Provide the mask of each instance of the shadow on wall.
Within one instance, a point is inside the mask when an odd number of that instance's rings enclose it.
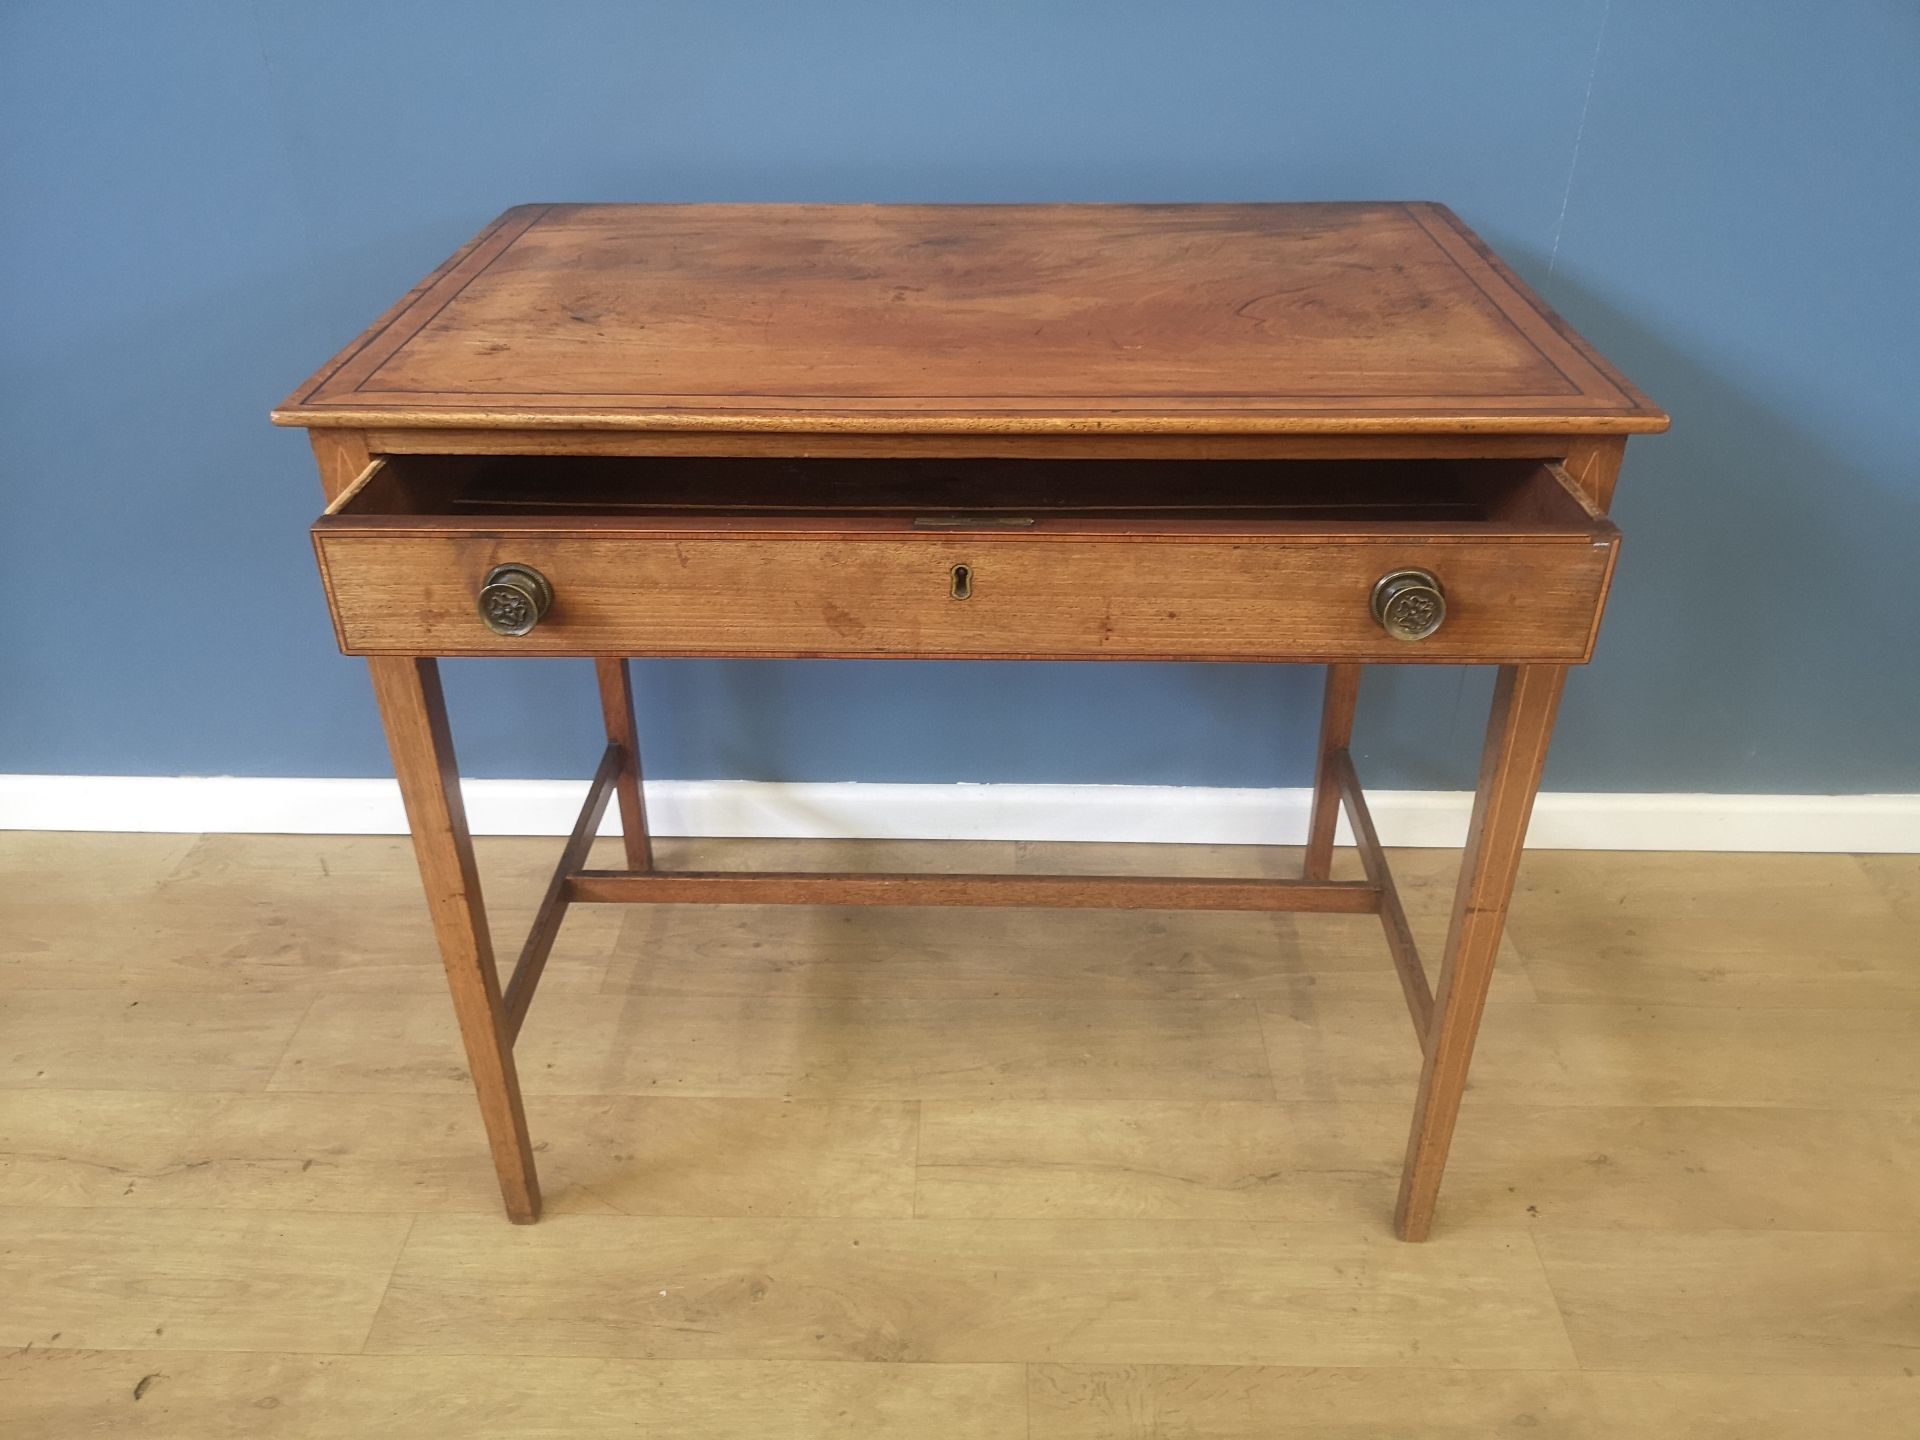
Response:
[[[647,720],[674,736],[676,773],[788,780],[1034,783],[1272,785],[1303,783],[1318,722],[1319,670],[1300,667],[1184,664],[874,661],[648,662],[641,685],[673,697],[657,710],[643,701]],[[705,727],[694,737],[690,720]]]

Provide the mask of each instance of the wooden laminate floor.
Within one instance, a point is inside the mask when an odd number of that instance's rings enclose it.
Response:
[[[0,834],[0,1347],[0,1435],[37,1437],[861,1437],[1091,1440],[1095,1437],[1913,1437],[1920,1417],[1920,858],[1534,853],[1526,861],[1433,1241],[1405,1247],[1388,1230],[1419,1056],[1372,918],[1096,912],[582,908],[569,919],[518,1051],[549,1205],[536,1228],[504,1222],[405,840]],[[1286,872],[1297,856],[1254,849],[663,843],[667,864]],[[558,842],[488,841],[481,851],[511,954]],[[1453,855],[1396,856],[1423,944],[1438,947]]]

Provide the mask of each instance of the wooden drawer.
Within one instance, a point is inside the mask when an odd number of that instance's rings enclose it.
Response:
[[[377,461],[313,529],[342,650],[364,654],[1287,660],[1417,663],[1584,661],[1590,656],[1619,537],[1552,462],[1219,462],[1196,464],[1063,462],[786,462],[606,461],[406,456]],[[490,570],[504,564],[532,567],[552,585],[551,607],[530,634],[499,636],[482,621],[475,598]],[[1373,591],[1384,575],[1428,571],[1445,594],[1446,617],[1434,634],[1414,642],[1391,637],[1372,614]]]

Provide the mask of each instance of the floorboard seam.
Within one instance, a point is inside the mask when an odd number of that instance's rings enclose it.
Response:
[[[275,1094],[274,1082],[282,1067],[290,1056],[303,1028],[322,996],[317,993],[309,997],[289,1032],[286,1044],[271,1067],[267,1070],[264,1081],[254,1090],[246,1093]]]
[[[407,1228],[395,1252],[393,1261],[378,1299],[372,1310],[367,1329],[357,1353],[364,1356],[369,1353],[367,1349],[390,1290],[399,1265],[409,1244],[419,1217],[417,1213],[409,1215]]]
[[[1552,1301],[1566,1341],[1568,1353],[1573,1357],[1575,1370],[1579,1373],[1586,1373],[1587,1368],[1573,1339],[1565,1305],[1551,1278],[1551,1272],[1538,1243],[1536,1230],[1530,1227],[1526,1232],[1545,1286]]]
[[[922,1218],[919,1203],[919,1190],[921,1167],[921,1158],[924,1130],[924,1097],[913,1101],[915,1120],[914,1151],[911,1178],[909,1218]]]

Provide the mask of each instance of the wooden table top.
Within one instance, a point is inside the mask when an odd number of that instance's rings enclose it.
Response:
[[[275,410],[276,422],[295,426],[594,428],[792,432],[1222,434],[1458,433],[1611,434],[1664,430],[1668,419],[1521,283],[1446,207],[1424,203],[1132,206],[527,205],[507,211]]]

